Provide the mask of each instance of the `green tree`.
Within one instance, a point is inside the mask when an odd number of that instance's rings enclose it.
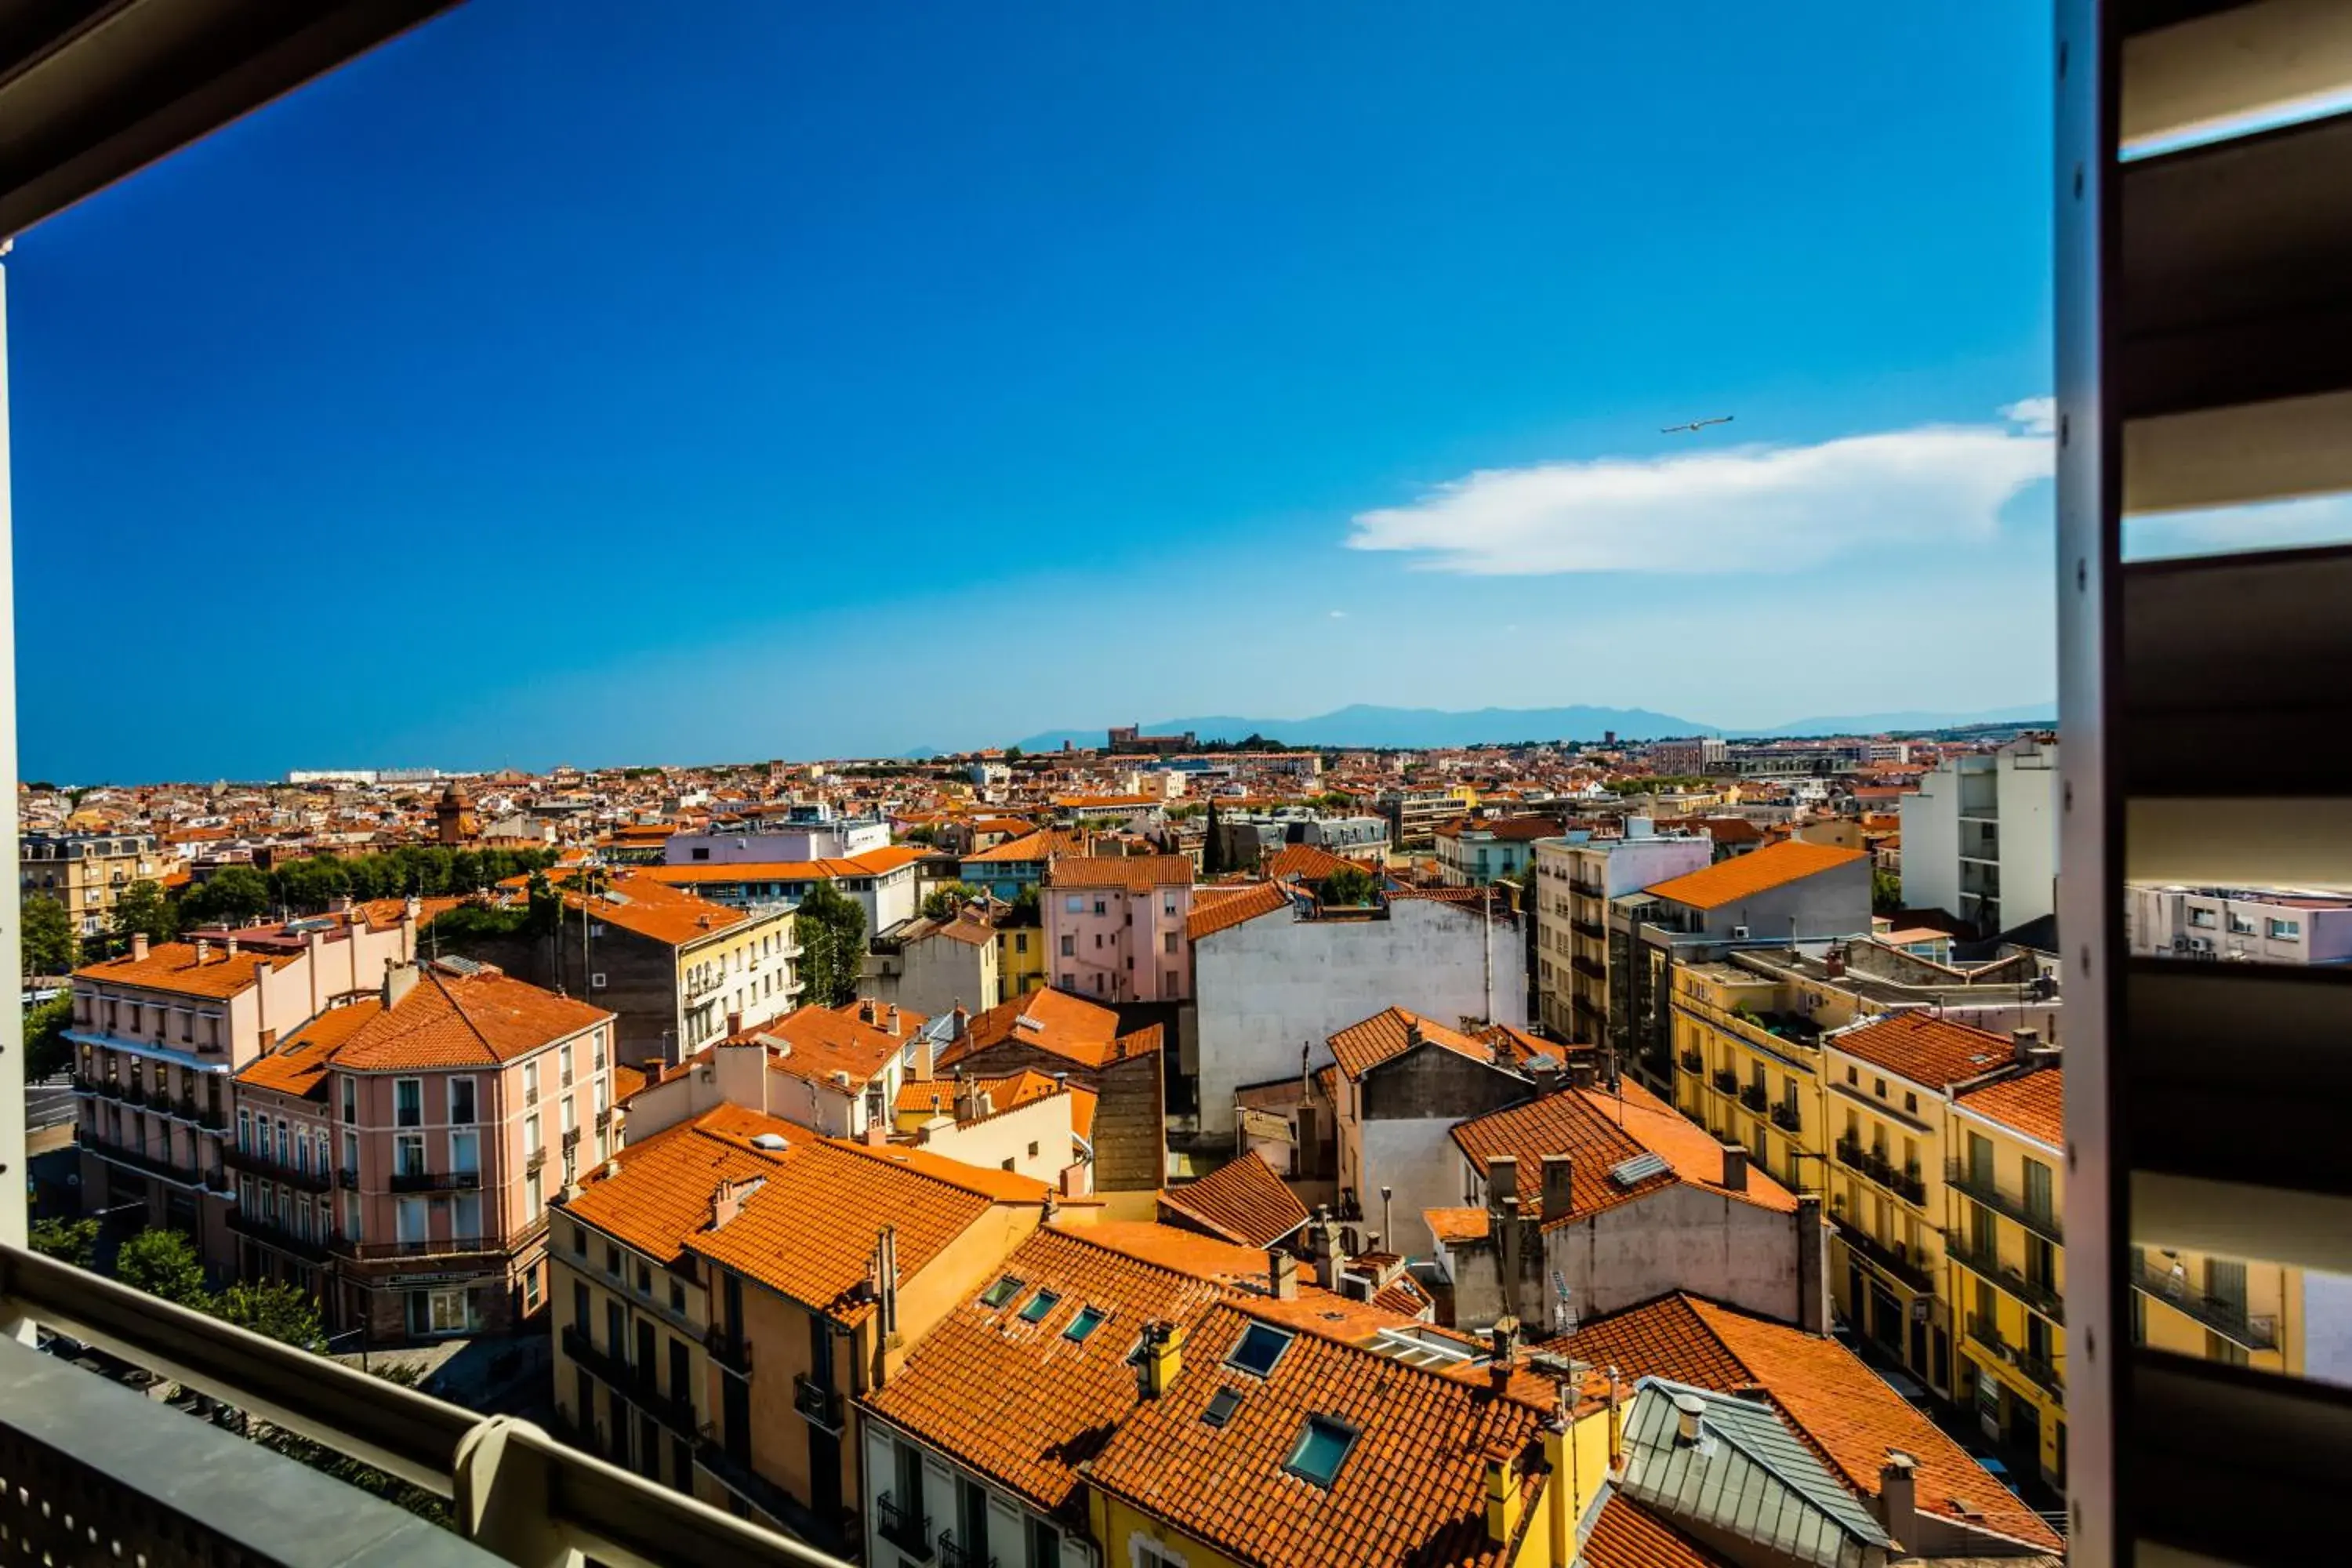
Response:
[[[1323,902],[1334,906],[1360,906],[1374,902],[1376,885],[1370,875],[1360,868],[1350,865],[1335,870],[1323,879],[1320,890]]]
[[[1019,927],[1037,927],[1042,925],[1042,890],[1036,884],[1031,883],[1020,888],[1010,903],[1010,913],[1006,923]]]
[[[267,1281],[234,1283],[209,1304],[206,1310],[226,1321],[303,1350],[322,1352],[326,1340],[316,1298],[293,1285]]]
[[[29,1082],[46,1079],[68,1069],[73,1063],[73,1047],[65,1033],[72,1019],[72,998],[69,991],[62,993],[25,1011],[26,1075]]]
[[[903,842],[929,847],[936,844],[938,835],[936,827],[928,824],[919,824],[906,831],[902,836]]]
[[[981,896],[981,890],[968,882],[954,881],[937,888],[924,899],[920,911],[927,918],[942,921],[951,919],[963,905],[973,901]]]
[[[1224,873],[1227,868],[1220,829],[1217,805],[1213,797],[1208,805],[1203,850],[1202,876],[1208,879],[1213,879]]]
[[[79,961],[79,945],[68,913],[58,900],[46,894],[35,894],[24,899],[20,920],[24,976],[60,975],[69,973]]]
[[[1872,876],[1872,902],[1874,913],[1891,914],[1903,908],[1901,879],[1899,874],[1882,869],[1874,869]]]
[[[1023,760],[1024,754],[1022,748],[1015,746],[1005,748],[1003,760],[1009,764],[1017,763]]]
[[[800,902],[794,928],[803,948],[802,973],[806,1003],[836,1007],[856,998],[866,950],[866,916],[861,904],[838,891],[830,882],[818,882]]]
[[[99,1233],[99,1221],[93,1218],[61,1219],[53,1218],[37,1221],[31,1228],[30,1244],[35,1252],[87,1269],[93,1266]]]
[[[179,928],[174,910],[157,882],[143,879],[131,883],[118,897],[112,914],[109,935],[117,952],[127,949],[132,934],[143,934],[152,942],[171,941]]]
[[[117,1251],[115,1273],[123,1283],[179,1305],[204,1309],[208,1298],[202,1268],[189,1237],[175,1230],[149,1228],[126,1240]]]
[[[272,903],[269,879],[247,866],[226,866],[205,880],[188,889],[180,900],[180,921],[184,927],[246,924],[265,913]]]

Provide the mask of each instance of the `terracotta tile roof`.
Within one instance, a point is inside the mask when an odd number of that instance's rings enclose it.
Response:
[[[1337,1065],[1351,1080],[1421,1045],[1433,1045],[1476,1061],[1491,1063],[1495,1058],[1492,1047],[1424,1016],[1394,1006],[1329,1036],[1328,1042]]]
[[[822,858],[811,861],[667,864],[642,868],[635,874],[668,884],[762,882],[809,883],[849,878],[878,876],[909,866],[924,858],[924,851],[912,846],[887,846],[852,857]]]
[[[832,1140],[832,1145],[854,1156],[897,1168],[963,1191],[993,1203],[1040,1205],[1056,1194],[1053,1185],[1038,1179],[997,1168],[974,1165],[917,1147],[901,1144],[871,1145],[852,1140]]]
[[[268,1090],[294,1097],[324,1100],[326,1072],[336,1054],[356,1031],[383,1011],[380,998],[372,996],[321,1013],[285,1039],[278,1049],[261,1057],[236,1075],[239,1087]]]
[[[1378,879],[1376,871],[1315,846],[1300,844],[1286,846],[1268,858],[1262,868],[1263,875],[1278,881],[1299,879],[1318,882],[1342,869],[1356,869]]]
[[[1932,1089],[1945,1089],[1996,1071],[2014,1062],[2013,1046],[2010,1038],[1917,1008],[1875,1017],[1856,1026],[1826,1037],[1823,1043],[1874,1067]]]
[[[949,1247],[960,1242],[997,1201],[962,1181],[941,1180],[940,1166],[1013,1183],[1010,1174],[977,1172],[951,1161],[812,1138],[806,1130],[777,1118],[757,1118],[792,1143],[780,1166],[720,1230],[699,1230],[686,1238],[688,1249],[806,1306],[854,1325],[874,1311],[868,1289],[870,1262],[882,1228],[896,1227],[901,1280],[910,1280]],[[1025,1189],[1043,1194],[1043,1184],[1028,1182]]]
[[[1697,909],[1713,910],[1807,877],[1867,860],[1867,853],[1792,840],[1764,847],[1658,883],[1646,889],[1650,896]]]
[[[615,1062],[613,1068],[613,1093],[616,1103],[625,1101],[646,1086],[648,1079],[646,1071]]]
[[[541,989],[492,970],[464,976],[446,973],[430,963],[421,966],[417,982],[391,1007],[364,1021],[336,1055],[337,1067],[367,1071],[497,1065],[519,1058],[614,1017],[608,1011]]]
[[[1488,1235],[1489,1220],[1486,1210],[1472,1207],[1434,1207],[1423,1210],[1423,1217],[1430,1228],[1435,1240],[1442,1244],[1475,1240]]]
[[[1193,906],[1187,918],[1188,939],[1196,942],[1208,935],[1291,907],[1291,896],[1271,882],[1239,887],[1199,889],[1195,891]]]
[[[1236,1244],[1263,1248],[1291,1235],[1309,1218],[1308,1210],[1261,1154],[1251,1152],[1235,1159],[1197,1182],[1161,1191],[1157,1201],[1164,1217],[1169,1215]]]
[[[1692,816],[1660,820],[1654,825],[1656,831],[1706,832],[1715,844],[1730,846],[1762,844],[1765,836],[1760,826],[1748,819],[1736,816]]]
[[[1958,1097],[1957,1104],[2053,1149],[2063,1147],[2063,1082],[2062,1068],[2045,1068],[1965,1091]]]
[[[1736,1568],[1732,1562],[1699,1544],[1625,1496],[1612,1489],[1604,1494],[1586,1532],[1578,1561],[1581,1568]]]
[[[1048,1227],[1024,1242],[992,1279],[1016,1279],[1021,1288],[1000,1306],[992,1309],[978,1291],[925,1335],[887,1386],[861,1399],[867,1409],[1016,1492],[1044,1511],[1060,1508],[1077,1485],[1076,1466],[1094,1456],[1139,1400],[1137,1378],[1126,1360],[1147,1321],[1189,1320],[1219,1298],[1219,1287],[1184,1271],[1105,1247],[1091,1238],[1091,1229]],[[1068,1339],[1067,1331],[1082,1311],[1103,1314],[1099,1326],[1081,1342]],[[1021,1313],[1042,1289],[1059,1298],[1050,1311],[1033,1323]]]
[[[1043,862],[1060,856],[1084,855],[1087,847],[1087,836],[1081,832],[1047,829],[1011,839],[963,858],[963,862],[983,864]]]
[[[1455,838],[1466,833],[1484,833],[1496,842],[1524,842],[1562,834],[1566,829],[1565,822],[1559,817],[1541,816],[1518,816],[1510,817],[1480,819],[1460,818],[1433,829],[1433,837]]]
[[[1181,887],[1189,889],[1194,878],[1192,859],[1183,855],[1140,855],[1137,856],[1069,856],[1053,861],[1046,873],[1047,884],[1058,888],[1120,888],[1136,894],[1168,887]]]
[[[748,1140],[761,1131],[778,1131],[789,1138],[806,1138],[803,1130],[730,1104],[628,1146],[619,1153],[620,1170],[612,1176],[591,1173],[579,1194],[566,1205],[566,1212],[629,1246],[668,1263],[686,1258],[688,1239],[707,1227],[712,1216],[712,1199],[723,1184],[767,1178],[781,1169],[788,1156],[751,1148]]]
[[[859,997],[840,1005],[832,1010],[844,1016],[895,1035],[903,1040],[920,1031],[929,1020],[929,1016],[868,997]]]
[[[571,887],[563,889],[567,905],[585,910],[589,918],[655,942],[681,946],[719,934],[754,919],[745,911],[707,900],[670,886],[655,875],[623,873],[612,875],[604,885],[614,897],[593,896]]]
[[[205,961],[200,964],[193,943],[165,942],[152,945],[144,959],[127,954],[82,966],[74,972],[75,979],[215,999],[233,997],[255,983],[257,968],[277,969],[295,961],[297,953],[240,952],[231,956],[219,942],[211,944]]]
[[[1161,1048],[1161,1026],[1155,1025],[1120,1036],[1117,1012],[1062,991],[1041,988],[971,1017],[965,1035],[937,1054],[935,1068],[944,1070],[983,1055],[992,1048],[1010,1043],[1039,1049],[1092,1070]]]
[[[1163,1397],[1140,1403],[1085,1472],[1093,1484],[1237,1560],[1269,1568],[1349,1568],[1373,1562],[1496,1568],[1511,1562],[1525,1530],[1541,1521],[1542,1475],[1524,1475],[1522,1534],[1501,1545],[1488,1541],[1485,1521],[1486,1457],[1495,1452],[1522,1463],[1537,1441],[1541,1414],[1517,1400],[1490,1398],[1479,1388],[1336,1340],[1301,1332],[1260,1378],[1222,1365],[1257,1317],[1231,1305],[1210,1310],[1192,1329],[1181,1352],[1181,1369]],[[1289,1471],[1285,1464],[1311,1415],[1338,1420],[1358,1433],[1327,1489]],[[1202,1418],[1212,1398],[1230,1387],[1241,1400],[1221,1426]]]
[[[987,1094],[993,1108],[992,1116],[1067,1090],[1067,1086],[1047,1074],[1031,1068],[1010,1074],[992,1077],[973,1076],[963,1079],[976,1094]],[[953,1116],[957,1080],[950,1079],[908,1081],[900,1087],[894,1110],[898,1113]],[[1093,1095],[1087,1094],[1089,1118]]]
[[[806,1005],[782,1017],[727,1037],[730,1044],[756,1043],[769,1047],[769,1069],[815,1083],[832,1079],[836,1073],[846,1074],[852,1086],[862,1086],[899,1058],[909,1041],[826,1006]]]
[[[1601,1089],[1565,1089],[1458,1124],[1451,1133],[1456,1145],[1482,1170],[1489,1156],[1510,1155],[1517,1159],[1517,1188],[1522,1214],[1539,1213],[1546,1226],[1583,1218],[1681,1182],[1778,1212],[1795,1213],[1795,1196],[1752,1163],[1747,1169],[1744,1189],[1735,1193],[1722,1186],[1723,1146],[1638,1084],[1627,1080],[1621,1094]],[[1571,1214],[1562,1216],[1541,1212],[1541,1160],[1548,1153],[1571,1154]],[[1646,1152],[1663,1157],[1669,1168],[1624,1185],[1611,1174],[1613,1168]]]
[[[2044,1522],[1943,1432],[1837,1342],[1685,1294],[1667,1297],[1591,1322],[1547,1346],[1589,1363],[1614,1364],[1627,1379],[1653,1375],[1728,1393],[1750,1386],[1763,1389],[1797,1431],[1860,1498],[1878,1496],[1880,1468],[1890,1448],[1909,1453],[1917,1463],[1916,1497],[1920,1510],[1953,1521],[1972,1516],[1984,1527],[2047,1552],[2063,1549]]]

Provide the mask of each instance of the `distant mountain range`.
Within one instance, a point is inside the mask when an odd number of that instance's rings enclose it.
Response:
[[[1254,733],[1296,745],[1381,748],[1452,747],[1535,741],[1599,741],[1612,731],[1625,741],[1707,734],[1762,738],[1927,731],[1974,725],[2052,722],[2054,702],[1968,713],[1919,710],[1809,718],[1766,728],[1727,728],[1647,710],[1580,705],[1558,708],[1453,710],[1355,705],[1307,718],[1253,718],[1222,715],[1167,720],[1142,726],[1146,734],[1192,733],[1202,741],[1238,741]],[[1104,728],[1046,731],[1016,742],[1024,752],[1059,750],[1066,742],[1081,748],[1100,747],[1107,738]]]

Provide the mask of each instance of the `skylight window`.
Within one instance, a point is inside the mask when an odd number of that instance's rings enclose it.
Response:
[[[1107,1313],[1088,1305],[1077,1314],[1065,1331],[1065,1337],[1073,1342],[1083,1342],[1106,1321]]]
[[[1024,1282],[1016,1277],[1008,1275],[1002,1278],[988,1289],[981,1299],[983,1305],[992,1310],[1003,1308],[1018,1294]]]
[[[1061,1299],[1055,1292],[1041,1289],[1022,1310],[1019,1315],[1023,1321],[1033,1324],[1042,1321],[1053,1310]]]
[[[1226,1360],[1227,1365],[1258,1377],[1267,1376],[1296,1337],[1291,1333],[1264,1323],[1254,1322],[1247,1329]]]
[[[1231,1387],[1221,1387],[1215,1394],[1202,1414],[1202,1423],[1220,1429],[1226,1425],[1242,1403],[1243,1395],[1240,1391]]]
[[[1356,1429],[1338,1420],[1318,1415],[1309,1417],[1292,1447],[1285,1467],[1290,1472],[1326,1489],[1331,1485],[1359,1435]]]

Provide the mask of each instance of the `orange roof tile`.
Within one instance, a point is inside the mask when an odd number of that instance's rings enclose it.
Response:
[[[991,864],[1043,862],[1063,855],[1084,855],[1087,847],[1087,837],[1080,832],[1047,829],[1008,840],[962,858],[965,863]]]
[[[619,873],[606,879],[603,886],[618,898],[593,895],[565,886],[564,901],[572,908],[585,910],[591,919],[648,939],[677,947],[719,934],[754,918],[743,911],[679,890],[649,873]]]
[[[1582,1218],[1681,1182],[1778,1212],[1795,1213],[1795,1196],[1752,1163],[1747,1167],[1744,1188],[1735,1193],[1722,1185],[1724,1146],[1638,1084],[1625,1080],[1621,1091],[1569,1089],[1460,1123],[1453,1131],[1454,1142],[1482,1170],[1490,1156],[1509,1155],[1517,1159],[1517,1194],[1523,1214],[1540,1214],[1546,1227]],[[1571,1155],[1571,1213],[1564,1216],[1541,1212],[1541,1161],[1547,1153]],[[1613,1168],[1645,1152],[1660,1155],[1670,1168],[1625,1185],[1610,1174]]]
[[[1374,1068],[1423,1045],[1433,1045],[1476,1061],[1492,1064],[1495,1055],[1492,1047],[1424,1016],[1394,1006],[1330,1036],[1328,1041],[1338,1067],[1350,1079],[1360,1079]]]
[[[1138,856],[1069,856],[1055,860],[1047,868],[1046,881],[1053,887],[1119,888],[1131,892],[1144,892],[1172,886],[1189,889],[1193,879],[1193,867],[1190,858],[1181,855],[1141,855]]]
[[[1269,858],[1262,868],[1265,875],[1277,881],[1298,879],[1318,882],[1343,869],[1354,869],[1372,874],[1368,868],[1315,846],[1298,844],[1287,845]]]
[[[912,846],[887,846],[852,857],[824,858],[810,861],[666,864],[641,868],[635,874],[669,884],[765,882],[806,883],[866,876],[878,876],[905,868],[922,858],[925,851]]]
[[[909,1042],[906,1037],[894,1035],[821,1005],[803,1005],[787,1016],[729,1037],[729,1044],[757,1043],[769,1047],[769,1069],[813,1082],[829,1079],[838,1073],[846,1074],[851,1085],[864,1085],[898,1058]]]
[[[2007,1037],[1917,1008],[1878,1016],[1825,1037],[1824,1044],[1871,1065],[1929,1088],[1945,1089],[2000,1070],[2015,1061],[2012,1042]]]
[[[239,1087],[264,1089],[298,1098],[324,1100],[326,1071],[335,1056],[355,1032],[383,1011],[380,997],[372,996],[321,1013],[285,1039],[278,1049],[261,1057],[236,1075]]]
[[[1271,882],[1232,888],[1203,889],[1195,890],[1193,906],[1187,917],[1187,937],[1194,942],[1208,935],[1291,907],[1292,898],[1283,889]]]
[[[1653,885],[1647,891],[1650,896],[1699,909],[1716,909],[1804,878],[1868,859],[1867,853],[1792,840],[1767,847]]]
[[[212,943],[201,964],[193,943],[167,942],[154,944],[143,959],[127,954],[82,966],[74,972],[76,979],[221,1000],[237,994],[255,983],[257,969],[275,970],[295,961],[297,953],[240,952],[230,955],[221,943]]]
[[[1007,1043],[1037,1048],[1090,1069],[1097,1069],[1161,1047],[1161,1026],[1155,1025],[1120,1036],[1117,1012],[1062,991],[1041,988],[971,1017],[964,1035],[938,1054],[936,1067],[942,1071]]]
[[[1524,1531],[1541,1520],[1542,1473],[1524,1473],[1521,1532],[1501,1545],[1488,1541],[1485,1518],[1486,1456],[1504,1453],[1523,1463],[1536,1443],[1542,1413],[1517,1400],[1491,1398],[1479,1387],[1314,1332],[1297,1334],[1261,1378],[1222,1364],[1258,1318],[1236,1306],[1211,1308],[1192,1329],[1181,1352],[1181,1369],[1164,1396],[1139,1404],[1085,1471],[1091,1483],[1237,1560],[1271,1568],[1349,1568],[1367,1563],[1410,1563],[1465,1568],[1498,1568],[1511,1562]],[[1337,1420],[1358,1433],[1327,1489],[1293,1472],[1285,1465],[1311,1415]],[[1239,1404],[1220,1426],[1202,1419],[1209,1402],[1225,1388],[1239,1394]]]
[[[1102,1247],[1087,1228],[1048,1227],[1034,1235],[1006,1260],[999,1276],[1020,1281],[1014,1295],[992,1309],[978,1291],[928,1333],[886,1387],[863,1398],[866,1408],[1015,1491],[1045,1511],[1061,1507],[1077,1484],[1076,1467],[1095,1455],[1139,1398],[1136,1376],[1125,1361],[1146,1321],[1188,1319],[1217,1298],[1218,1287],[1188,1272]],[[1066,1332],[1081,1312],[1101,1313],[1099,1326],[1083,1340],[1072,1341]],[[1033,1323],[1021,1314],[1042,1290],[1058,1298],[1049,1311]]]
[[[455,975],[425,963],[414,985],[392,1006],[365,1020],[336,1054],[336,1067],[366,1071],[497,1065],[519,1058],[614,1018],[608,1011],[541,989],[491,969],[469,975]]]
[[[1310,1217],[1307,1208],[1260,1153],[1243,1154],[1201,1180],[1160,1192],[1158,1205],[1164,1217],[1170,1215],[1223,1238],[1246,1247],[1265,1247],[1291,1235]]]
[[[749,1137],[770,1129],[770,1119],[739,1107],[723,1106],[699,1119],[673,1127],[621,1151],[619,1173],[609,1176],[591,1173],[579,1194],[566,1204],[566,1212],[629,1246],[667,1263],[686,1258],[688,1239],[709,1225],[713,1197],[721,1184],[765,1178],[781,1169],[785,1156],[750,1147]]]
[[[2062,1068],[2045,1068],[1964,1091],[1957,1098],[1957,1104],[2052,1149],[2063,1147],[2063,1079]]]
[[[1796,1429],[1857,1495],[1866,1500],[1878,1496],[1880,1468],[1889,1448],[1907,1452],[1917,1461],[1916,1498],[1919,1510],[1953,1521],[1973,1515],[1985,1527],[2048,1552],[2063,1545],[2035,1513],[1853,1354],[1832,1340],[1683,1293],[1592,1321],[1547,1347],[1587,1362],[1613,1363],[1627,1379],[1653,1375],[1728,1393],[1746,1387],[1761,1387]]]
[[[1612,1490],[1603,1497],[1585,1535],[1579,1562],[1581,1568],[1735,1568],[1732,1563],[1686,1536],[1622,1493]]]
[[[1269,1270],[1265,1249],[1243,1246],[1160,1222],[1097,1219],[1078,1228],[1097,1245],[1226,1286],[1262,1289]],[[1301,1280],[1311,1280],[1315,1273],[1312,1265],[1301,1264]]]

